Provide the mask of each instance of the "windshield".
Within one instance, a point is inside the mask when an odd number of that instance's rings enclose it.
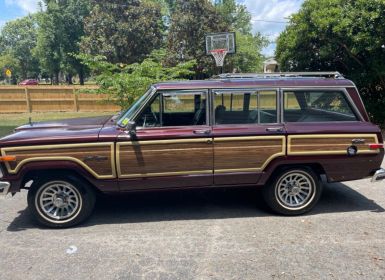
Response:
[[[127,110],[122,113],[120,118],[117,123],[119,126],[124,127],[126,126],[131,119],[133,115],[143,104],[149,95],[153,92],[154,88],[150,86],[149,90],[133,103]]]

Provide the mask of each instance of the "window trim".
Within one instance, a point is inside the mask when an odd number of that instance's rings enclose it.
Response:
[[[280,98],[281,100],[280,88],[270,87],[251,87],[249,88],[214,88],[210,90],[212,102],[211,111],[212,111],[211,118],[212,116],[212,121],[211,125],[214,126],[227,126],[248,125],[246,126],[255,125],[273,125],[282,124],[281,119],[281,105]],[[276,93],[276,111],[277,115],[276,122],[270,123],[254,123],[232,124],[216,124],[215,121],[215,94],[218,93],[223,92],[227,92],[225,91],[232,93],[237,92],[254,91],[252,92],[267,91],[275,91]],[[258,106],[259,104],[259,93],[258,95]]]
[[[136,122],[149,103],[153,102],[160,94],[168,93],[172,94],[174,91],[174,93],[178,93],[183,92],[183,94],[194,93],[198,93],[205,94],[206,96],[206,124],[204,125],[194,125],[172,126],[163,126],[163,125],[156,127],[148,127],[138,126],[137,128],[138,130],[147,129],[171,128],[192,127],[198,127],[209,126],[209,100],[208,102],[209,96],[209,90],[207,89],[167,89],[165,90],[157,90],[153,92],[151,98],[147,99],[145,104],[146,105],[141,108],[140,112],[137,113],[133,119]],[[164,110],[163,98],[160,98],[160,118],[162,121],[163,115],[163,108]]]
[[[348,123],[357,122],[359,121],[364,122],[364,120],[356,105],[350,96],[346,88],[344,86],[343,88],[339,87],[286,87],[284,88],[280,88],[281,100],[281,120],[279,120],[283,123],[299,123],[297,122],[285,122],[284,117],[284,92],[287,91],[324,91],[337,92],[341,92],[346,99],[347,102],[351,109],[352,109],[353,113],[357,119],[358,120],[350,121],[329,121],[311,122],[314,123],[339,123],[337,122]],[[301,122],[304,123],[311,123],[309,122]]]

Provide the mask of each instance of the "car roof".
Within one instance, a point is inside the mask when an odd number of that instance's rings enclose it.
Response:
[[[304,74],[291,73],[265,74],[223,74],[208,80],[197,80],[161,82],[154,85],[154,87],[160,90],[173,89],[198,89],[233,88],[248,88],[253,87],[276,88],[283,88],[287,87],[291,88],[312,87],[316,88],[319,87],[337,87],[342,88],[351,87],[355,87],[353,82],[345,78],[337,72],[319,72],[313,75],[311,74],[315,72],[309,72]],[[326,73],[328,75],[320,75]]]

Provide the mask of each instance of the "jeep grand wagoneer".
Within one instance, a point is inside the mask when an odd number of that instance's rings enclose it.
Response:
[[[95,205],[95,192],[111,193],[155,189],[172,189],[198,187],[212,187],[249,186],[262,187],[265,200],[274,211],[286,215],[294,215],[308,212],[316,204],[322,191],[321,176],[329,182],[355,180],[371,176],[373,181],[384,179],[385,172],[380,166],[384,155],[383,140],[379,128],[371,124],[355,85],[337,73],[284,73],[280,74],[243,75],[239,74],[221,75],[214,79],[201,81],[170,82],[155,84],[128,109],[115,116],[77,119],[27,124],[16,129],[14,133],[0,140],[1,156],[0,161],[0,193],[4,195],[28,188],[28,203],[31,213],[40,224],[53,227],[67,227],[80,223],[90,215]]]

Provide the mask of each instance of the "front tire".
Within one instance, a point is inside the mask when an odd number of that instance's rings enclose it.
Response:
[[[32,217],[41,225],[53,228],[64,228],[76,225],[87,219],[93,211],[95,203],[95,192],[87,183],[74,177],[70,176],[67,177],[61,176],[54,178],[47,178],[34,182],[28,193],[28,206],[32,214]]]
[[[322,185],[316,174],[309,168],[292,168],[281,171],[273,177],[271,184],[266,185],[263,190],[263,195],[266,202],[273,211],[285,215],[299,215],[309,211],[317,204],[322,192]]]

